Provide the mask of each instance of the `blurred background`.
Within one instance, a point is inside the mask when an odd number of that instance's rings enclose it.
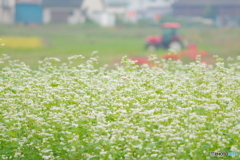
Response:
[[[90,58],[92,51],[98,51],[100,59],[100,64],[111,64],[118,61],[122,56],[127,55],[130,57],[144,58],[153,53],[161,57],[168,53],[169,45],[166,46],[162,45],[164,40],[164,30],[162,24],[172,22],[179,24],[179,26],[173,30],[178,30],[179,41],[183,47],[179,52],[180,54],[183,50],[184,55],[191,54],[189,50],[200,53],[207,53],[207,55],[219,55],[224,58],[240,56],[240,0],[203,0],[199,1],[187,0],[0,0],[0,44],[6,44],[0,47],[0,53],[8,54],[13,59],[19,59],[34,68],[38,67],[38,61],[42,60],[47,57],[58,57],[64,62],[70,56],[80,54]],[[190,61],[195,58],[188,57],[182,58],[186,61]],[[193,44],[194,47],[189,48],[189,44]],[[153,43],[150,49],[147,47]],[[212,63],[210,59],[208,63]]]

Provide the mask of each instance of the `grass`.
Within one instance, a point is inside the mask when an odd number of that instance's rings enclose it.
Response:
[[[56,57],[60,58],[64,61],[66,61],[67,57],[74,55],[79,54],[89,57],[92,52],[98,50],[101,58],[99,60],[101,64],[111,63],[125,55],[134,56],[147,56],[150,52],[144,50],[145,40],[145,36],[160,34],[160,29],[157,27],[145,27],[147,26],[139,27],[125,27],[103,28],[92,25],[75,25],[73,26],[61,24],[57,25],[42,25],[36,26],[12,25],[8,26],[0,25],[0,37],[6,36],[31,37],[37,37],[41,38],[44,44],[44,48],[12,48],[7,45],[0,48],[0,52],[10,55],[13,59],[19,59],[34,68],[37,68],[37,62],[47,57]],[[238,33],[240,29],[227,29],[205,28],[182,28],[181,32],[183,36],[190,41],[197,44],[200,50],[208,51],[213,55],[220,55],[223,57],[234,56],[239,55],[240,45],[240,38],[237,33]],[[165,53],[168,51],[164,50],[159,50],[153,53],[161,57]]]
[[[46,57],[57,57],[65,59],[69,56],[77,54],[81,54],[86,56],[90,55],[93,51],[97,50],[104,58],[99,61],[109,63],[115,58],[119,58],[127,54],[137,54],[143,55],[147,52],[144,49],[144,39],[147,34],[154,33],[150,31],[152,29],[147,29],[149,31],[144,31],[145,29],[128,29],[124,28],[118,29],[114,28],[110,29],[94,27],[88,27],[88,28],[81,26],[52,25],[50,26],[36,26],[32,27],[18,26],[14,26],[8,27],[4,26],[1,35],[31,36],[39,37],[42,38],[45,43],[45,48],[31,49],[19,49],[7,48],[7,44],[1,51],[8,54],[14,58],[20,58],[20,60],[24,60],[27,56],[30,61],[26,62],[32,66],[36,65],[37,60],[40,60]]]

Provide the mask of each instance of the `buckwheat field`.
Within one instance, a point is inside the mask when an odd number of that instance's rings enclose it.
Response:
[[[0,69],[0,159],[27,160],[76,160],[80,159],[99,160],[116,160],[120,159],[137,160],[193,160],[216,159],[220,157],[211,157],[209,152],[235,152],[240,153],[240,70],[240,59],[224,64],[221,58],[216,57],[216,64],[212,65],[201,64],[199,58],[195,63],[184,64],[180,61],[163,60],[159,61],[155,56],[148,57],[152,64],[150,68],[146,65],[139,66],[126,57],[122,58],[121,64],[111,68],[98,66],[98,58],[94,55],[86,61],[79,55],[69,57],[69,62],[63,63],[57,58],[47,58],[40,62],[38,70],[33,70],[22,62],[15,60],[9,61],[8,56],[4,55],[0,58],[1,63],[9,63]],[[240,159],[240,156],[224,156],[220,159]]]

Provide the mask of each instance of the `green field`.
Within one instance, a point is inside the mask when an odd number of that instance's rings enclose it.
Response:
[[[103,28],[93,25],[76,25],[72,26],[68,25],[37,25],[33,26],[15,25],[6,26],[2,25],[0,27],[0,38],[4,36],[35,37],[41,38],[44,47],[31,49],[32,48],[14,48],[8,47],[8,44],[0,48],[0,52],[7,54],[14,59],[19,59],[34,68],[36,67],[39,60],[42,60],[47,57],[58,57],[64,62],[68,56],[79,54],[89,57],[93,51],[98,51],[100,58],[100,64],[111,63],[119,59],[124,55],[135,56],[145,56],[149,55],[149,51],[144,50],[145,38],[146,36],[151,35],[160,34],[160,29],[157,27],[125,27]],[[229,29],[207,28],[182,28],[181,31],[182,36],[193,43],[197,44],[200,50],[208,51],[213,55],[221,55],[222,57],[235,56],[240,54],[240,36],[235,33],[240,33],[240,29]],[[153,52],[159,56],[168,51],[164,50],[160,50]],[[4,42],[3,38],[2,42]]]

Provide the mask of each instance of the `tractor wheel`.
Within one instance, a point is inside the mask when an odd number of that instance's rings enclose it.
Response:
[[[170,41],[169,48],[169,49],[173,50],[177,52],[181,51],[183,48],[183,46],[181,42],[179,41],[172,41],[171,43]]]
[[[154,45],[150,44],[146,46],[146,49],[149,51],[156,51],[157,49],[158,48]]]

